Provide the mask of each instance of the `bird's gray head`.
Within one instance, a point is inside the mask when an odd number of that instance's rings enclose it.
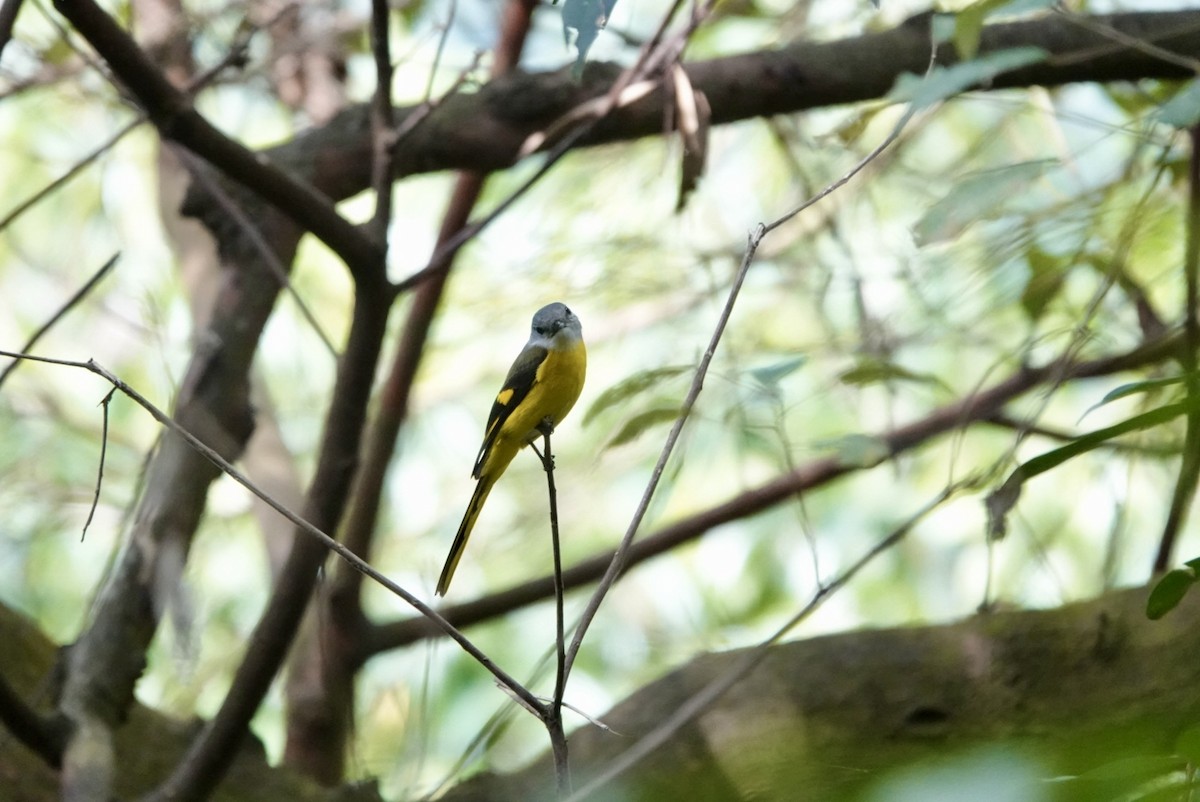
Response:
[[[582,328],[579,320],[566,305],[560,302],[556,302],[547,305],[538,310],[533,317],[531,328],[531,340],[554,340],[560,333],[568,337],[581,338],[582,334]]]

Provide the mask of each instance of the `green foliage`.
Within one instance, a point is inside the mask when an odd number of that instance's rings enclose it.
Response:
[[[589,406],[583,418],[583,426],[589,426],[599,414],[628,401],[650,390],[659,388],[663,382],[695,369],[690,365],[677,365],[644,370],[634,374],[602,392]]]
[[[1200,122],[1200,80],[1194,79],[1185,83],[1173,97],[1160,107],[1156,116],[1161,123],[1181,129],[1189,128]]]
[[[1010,213],[1009,202],[1027,192],[1031,182],[1043,176],[1056,165],[1048,159],[1014,164],[974,174],[957,183],[948,194],[927,210],[913,230],[919,244],[928,245],[960,237],[967,227],[982,220],[995,219]]]
[[[645,432],[649,431],[672,422],[680,415],[679,407],[666,407],[664,408],[652,408],[638,413],[624,422],[606,443],[605,447],[610,448],[622,445],[632,441]]]
[[[1048,55],[1044,50],[1034,47],[1020,47],[995,52],[947,67],[936,67],[923,77],[907,73],[900,76],[887,96],[889,100],[899,103],[910,103],[914,109],[921,109],[950,98],[975,86],[985,83],[1003,73],[1044,61]]]
[[[1050,303],[1058,296],[1062,288],[1066,270],[1061,261],[1035,246],[1026,255],[1030,270],[1029,278],[1021,295],[1021,306],[1034,322],[1041,317]]]
[[[1064,463],[1073,458],[1102,446],[1112,439],[1131,432],[1162,426],[1187,412],[1188,407],[1184,402],[1165,405],[1132,417],[1117,424],[1076,437],[1068,444],[1040,455],[1018,466],[999,489],[990,494],[986,501],[989,521],[988,526],[989,535],[994,538],[1001,538],[1006,530],[1006,517],[1019,499],[1022,487],[1029,480]]]
[[[854,386],[863,386],[900,381],[931,385],[944,389],[950,389],[937,376],[913,371],[895,363],[873,356],[859,357],[854,366],[843,371],[839,378],[843,383]]]
[[[887,458],[890,452],[886,443],[879,438],[864,434],[856,433],[829,440],[819,441],[816,445],[835,454],[840,464],[847,467],[862,468],[878,465]]]
[[[1186,562],[1186,568],[1173,569],[1164,574],[1154,586],[1147,600],[1146,616],[1152,620],[1157,620],[1178,606],[1188,592],[1198,579],[1197,573],[1200,569],[1200,557]]]
[[[1084,416],[1101,407],[1120,399],[1141,394],[1151,394],[1163,388],[1179,385],[1185,380],[1184,376],[1178,375],[1133,382],[1121,385],[1108,392],[1100,401],[1090,407],[1085,411]]]

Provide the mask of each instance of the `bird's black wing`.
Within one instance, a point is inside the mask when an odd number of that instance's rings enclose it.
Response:
[[[479,478],[484,463],[503,425],[512,413],[528,395],[537,379],[538,370],[548,354],[544,347],[535,346],[524,349],[511,367],[500,391],[497,395],[490,412],[484,438],[472,472],[473,478]]]

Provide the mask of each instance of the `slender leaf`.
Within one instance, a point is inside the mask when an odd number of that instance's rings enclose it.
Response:
[[[893,381],[905,381],[935,385],[946,389],[946,384],[932,374],[914,372],[894,363],[872,357],[867,357],[859,360],[857,364],[843,372],[839,377],[843,383],[854,386],[864,386]]]
[[[909,103],[918,109],[932,105],[981,84],[986,83],[1000,74],[1046,60],[1048,55],[1045,50],[1035,47],[1018,47],[990,53],[984,56],[947,67],[937,68],[924,76],[918,76],[908,73],[901,74],[886,98],[898,103]]]
[[[629,377],[603,392],[590,406],[584,416],[583,425],[587,425],[600,413],[616,405],[659,385],[664,381],[692,370],[694,365],[677,365],[657,368],[640,372]]]
[[[990,494],[985,501],[988,517],[988,536],[995,539],[1002,538],[1006,530],[1006,516],[1018,500],[1023,485],[1027,480],[1054,468],[1072,458],[1096,448],[1116,437],[1130,432],[1161,425],[1187,412],[1188,406],[1184,403],[1174,403],[1142,413],[1112,426],[1083,435],[1063,446],[1040,455],[1018,466],[999,489]]]
[[[679,416],[679,407],[660,407],[644,411],[630,418],[618,431],[615,435],[606,442],[604,448],[610,448],[624,444],[633,440],[646,431],[657,426],[672,422]]]
[[[1160,388],[1182,383],[1185,377],[1181,375],[1167,377],[1124,384],[1107,393],[1101,400],[1087,409],[1080,418],[1081,419],[1096,409],[1114,401],[1129,396],[1152,391]]]

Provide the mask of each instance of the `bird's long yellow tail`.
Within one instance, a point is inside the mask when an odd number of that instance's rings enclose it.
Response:
[[[438,582],[436,591],[437,595],[445,595],[477,518],[495,483],[505,471],[523,444],[513,442],[507,438],[501,437],[496,440],[484,458],[477,484],[454,540]]]
[[[454,540],[437,584],[436,594],[440,596],[445,594],[459,562],[477,518],[495,482],[495,478],[485,473],[478,481]]]

